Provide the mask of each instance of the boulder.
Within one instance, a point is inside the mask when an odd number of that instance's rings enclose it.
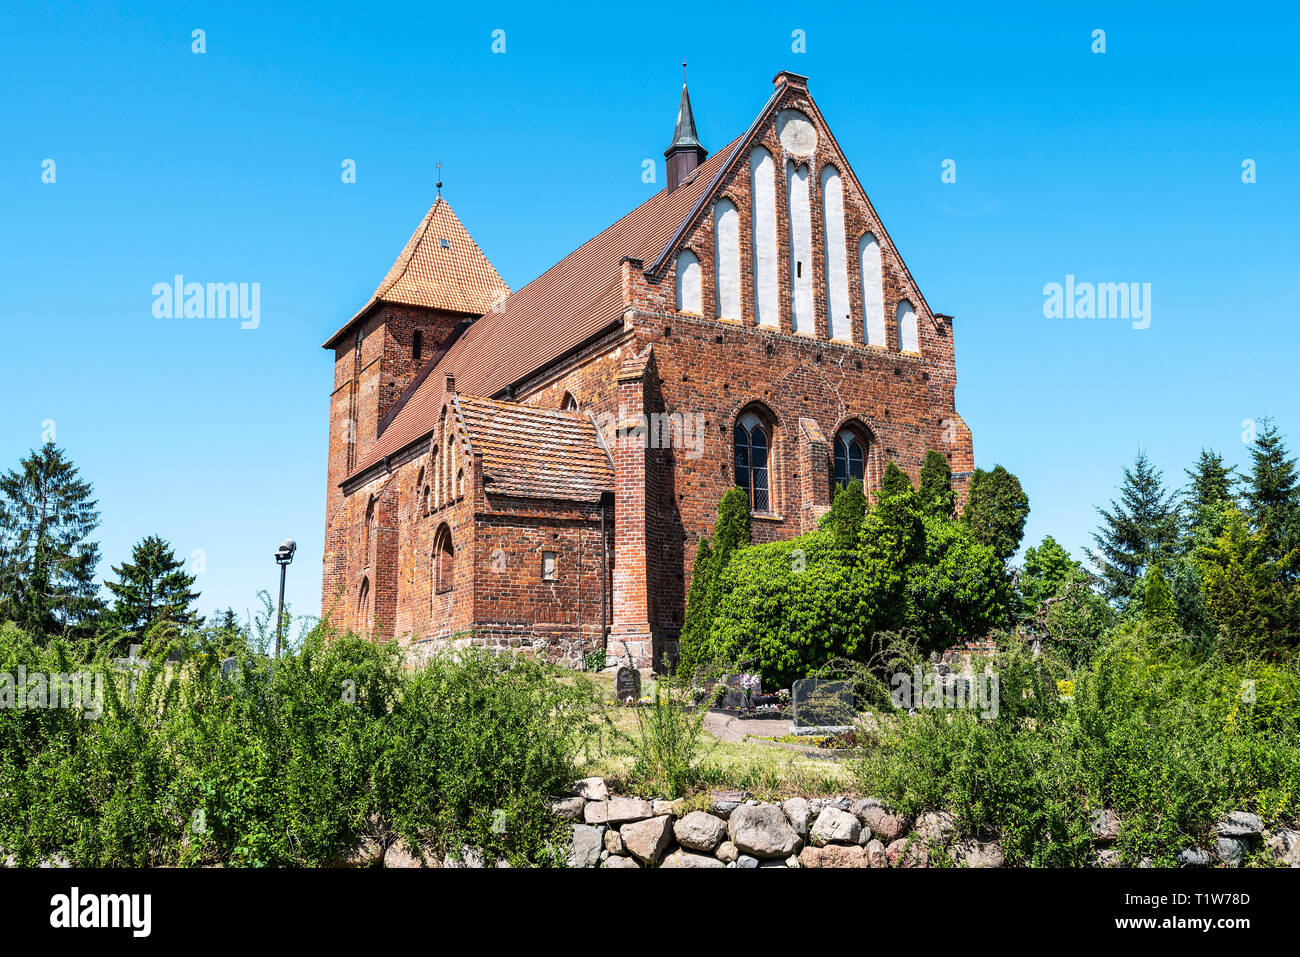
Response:
[[[1245,838],[1227,837],[1221,837],[1215,839],[1213,854],[1214,858],[1225,865],[1233,867],[1240,865],[1245,859],[1249,850],[1249,843]]]
[[[678,800],[673,801],[657,800],[652,801],[652,808],[654,815],[674,815],[678,813],[678,810],[682,802]]]
[[[1284,829],[1270,835],[1266,841],[1266,846],[1273,854],[1280,864],[1295,868],[1300,868],[1300,831]]]
[[[601,864],[601,868],[630,869],[640,869],[641,865],[631,857],[612,855]]]
[[[611,828],[605,831],[604,836],[604,848],[610,855],[620,855],[627,854],[622,836],[618,830]]]
[[[950,813],[945,811],[929,812],[921,815],[916,824],[916,831],[919,837],[924,841],[938,845],[945,845],[956,835],[956,825],[954,816]]]
[[[898,868],[924,868],[928,866],[929,860],[929,850],[923,841],[901,838],[890,843],[885,850],[886,856],[891,866]]]
[[[725,863],[731,863],[737,860],[739,852],[735,844],[728,839],[719,846],[715,852],[715,856],[721,861]]]
[[[1261,835],[1263,827],[1261,818],[1256,814],[1238,811],[1230,814],[1215,825],[1214,832],[1217,837],[1224,838],[1254,838]]]
[[[574,793],[588,801],[606,801],[609,796],[607,785],[602,777],[589,777],[575,782],[573,786]]]
[[[802,798],[794,798],[783,802],[782,809],[796,834],[802,839],[807,840],[811,813],[809,802]]]
[[[865,821],[865,815],[868,808],[877,807],[883,807],[880,801],[874,798],[865,798],[853,802],[851,806],[851,811],[861,820]]]
[[[652,807],[648,801],[633,797],[615,797],[605,801],[592,801],[586,804],[583,811],[585,822],[590,825],[607,824],[621,824],[629,822],[641,821],[654,816]]]
[[[572,844],[568,856],[568,866],[574,868],[592,868],[597,866],[603,846],[603,833],[604,829],[582,824],[574,824]]]
[[[1116,812],[1110,809],[1093,809],[1090,814],[1092,839],[1097,843],[1103,845],[1109,845],[1118,841],[1120,820]]]
[[[559,798],[552,798],[550,802],[552,813],[562,820],[581,821],[586,800],[580,796]]]
[[[1095,867],[1106,868],[1113,868],[1121,866],[1122,862],[1122,856],[1119,850],[1114,848],[1102,848],[1095,851],[1093,862]]]
[[[982,843],[973,840],[959,841],[952,849],[952,855],[954,860],[958,865],[973,868],[1000,868],[1004,866],[1005,860],[1003,851],[999,844],[995,842]]]
[[[672,835],[672,819],[668,816],[659,816],[623,825],[621,832],[622,841],[631,855],[644,864],[655,864],[671,843]]]
[[[1209,866],[1211,859],[1209,852],[1199,848],[1189,847],[1179,852],[1176,859],[1179,864],[1184,866],[1199,867]]]
[[[481,850],[463,845],[455,855],[448,854],[444,860],[444,867],[450,869],[482,869],[487,866],[486,859]],[[597,838],[596,853],[597,859],[599,854],[599,838]],[[584,866],[595,866],[594,863]]]
[[[904,816],[890,813],[878,803],[864,806],[861,817],[864,823],[869,826],[875,836],[887,845],[906,835],[910,829],[910,820]]]
[[[810,840],[813,845],[820,847],[837,843],[852,844],[857,842],[861,832],[862,825],[853,814],[834,805],[827,805],[818,816],[810,832]]]
[[[751,806],[742,804],[732,812],[728,822],[728,836],[739,850],[759,858],[784,858],[796,852],[801,842],[782,810],[770,805]]]
[[[847,868],[864,868],[869,866],[868,853],[859,845],[846,846],[833,844],[824,846],[806,846],[800,853],[798,859],[801,867],[834,869]]]
[[[414,869],[426,867],[425,863],[417,852],[405,841],[400,839],[392,842],[384,852],[382,863],[383,868],[404,869]]]
[[[727,820],[734,810],[745,803],[748,797],[747,793],[743,791],[713,791],[711,795],[710,812]]]
[[[673,831],[679,844],[688,849],[712,852],[727,838],[728,823],[720,818],[702,811],[693,811],[676,821],[673,827]]]
[[[889,864],[885,846],[879,840],[873,839],[866,844],[865,851],[870,868],[887,868]]]
[[[682,849],[678,849],[666,857],[660,867],[665,868],[716,868],[725,869],[727,865],[713,856],[699,853],[695,853]]]
[[[748,869],[754,869],[758,867],[759,863],[758,859],[750,855],[743,854],[738,857],[734,863],[735,868]]]

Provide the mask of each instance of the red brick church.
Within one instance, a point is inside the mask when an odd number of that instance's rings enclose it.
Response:
[[[648,668],[674,652],[698,539],[711,532],[722,492],[737,484],[751,497],[755,541],[789,538],[813,527],[839,484],[857,476],[873,489],[891,459],[915,478],[928,449],[947,453],[962,497],[972,465],[971,433],[956,411],[952,317],[931,311],[809,92],[805,77],[784,71],[748,129],[710,156],[698,137],[685,85],[666,163],[666,187],[513,294],[440,195],[370,300],[325,343],[335,360],[330,422],[323,611],[337,625],[430,648],[461,642],[524,649],[574,663],[601,647],[610,661]]]

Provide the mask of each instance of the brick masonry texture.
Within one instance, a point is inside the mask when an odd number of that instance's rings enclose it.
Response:
[[[711,534],[721,495],[733,485],[732,430],[739,415],[752,410],[771,431],[771,508],[753,519],[755,541],[785,540],[811,528],[830,503],[833,437],[842,429],[853,430],[866,443],[866,486],[876,489],[890,460],[915,479],[928,449],[948,455],[962,502],[974,461],[971,434],[955,408],[956,371],[952,320],[931,312],[800,78],[785,73],[751,141],[744,143],[676,245],[697,255],[704,280],[701,315],[676,312],[674,250],[658,274],[640,260],[621,263],[622,320],[493,397],[552,411],[574,402],[599,425],[614,477],[608,494],[583,501],[494,495],[471,436],[456,424],[454,383],[449,383],[441,412],[452,425],[450,438],[439,420],[428,422],[428,434],[373,467],[354,475],[390,415],[474,317],[438,309],[383,304],[335,336],[335,388],[331,398],[327,521],[323,609],[335,624],[369,634],[401,636],[414,650],[463,643],[522,648],[572,663],[604,643],[612,662],[652,668],[674,652],[699,536]],[[818,134],[814,152],[797,160],[810,166],[816,332],[792,332],[790,272],[779,268],[780,327],[754,324],[753,227],[749,159],[753,145],[764,145],[776,162],[776,210],[780,262],[789,263],[790,247],[783,150],[775,124],[777,110],[798,109],[812,118]],[[842,173],[852,316],[851,342],[829,339],[820,175],[827,163]],[[725,197],[739,209],[742,312],[740,320],[717,319],[712,204]],[[881,244],[887,340],[885,347],[866,345],[857,240],[870,231]],[[635,425],[654,413],[676,413],[701,423],[701,441],[691,447],[644,447]],[[464,484],[425,510],[420,475],[428,475],[437,444],[443,469],[464,470]],[[918,319],[920,353],[900,353],[895,311],[901,300],[911,301]],[[454,548],[454,587],[438,591],[435,542],[445,524]],[[413,331],[422,330],[424,357],[417,363],[411,356]],[[555,553],[555,579],[542,579],[544,552]]]

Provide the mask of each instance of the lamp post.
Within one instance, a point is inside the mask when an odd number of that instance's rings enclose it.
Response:
[[[292,562],[296,547],[296,543],[291,539],[285,539],[275,552],[275,561],[280,567],[279,601],[277,611],[277,622],[275,642],[275,659],[279,657],[281,645],[281,635],[283,623],[283,614],[285,583],[287,566]]]

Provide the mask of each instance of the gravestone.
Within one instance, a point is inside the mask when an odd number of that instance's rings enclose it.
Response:
[[[741,685],[742,675],[726,675],[723,679],[727,689],[722,705],[726,709],[743,709],[745,705],[744,693]]]
[[[619,668],[616,674],[615,697],[620,702],[625,702],[629,697],[635,702],[641,698],[641,677],[638,669],[626,666]]]
[[[792,698],[794,733],[833,732],[849,730],[855,715],[854,694],[848,681],[805,678],[794,681],[792,688]]]

